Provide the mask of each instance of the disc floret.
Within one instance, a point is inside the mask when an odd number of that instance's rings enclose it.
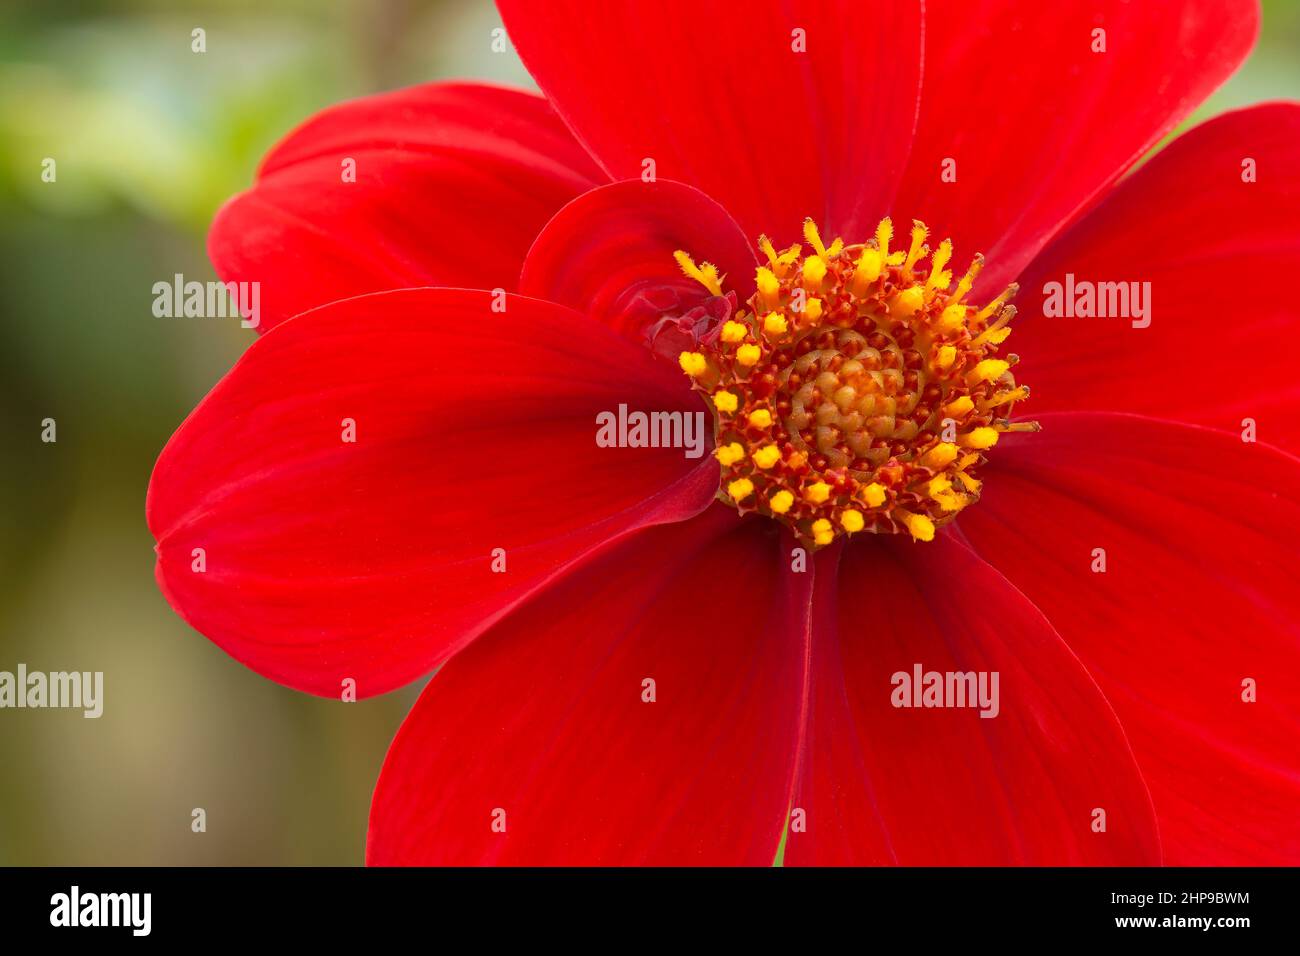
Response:
[[[984,261],[978,254],[954,288],[951,242],[946,239],[930,250],[926,225],[914,220],[906,249],[892,249],[893,223],[886,217],[868,241],[848,246],[837,238],[827,247],[811,219],[803,224],[808,253],[800,243],[778,252],[765,236],[758,243],[768,262],[756,270],[754,295],[722,325],[717,336],[678,357],[680,365],[715,412],[716,457],[721,467],[719,497],[742,513],[762,513],[789,526],[804,544],[819,548],[846,534],[905,532],[923,542],[979,497],[981,483],[974,473],[1004,432],[1038,430],[1037,423],[1009,421],[1014,407],[1030,393],[1011,373],[1019,357],[999,352],[1010,332],[1015,284],[981,308],[966,301]],[[714,267],[679,251],[676,257],[684,272],[720,296],[723,282]]]

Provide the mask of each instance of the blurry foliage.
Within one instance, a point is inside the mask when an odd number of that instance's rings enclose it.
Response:
[[[0,191],[0,202],[20,200],[45,213],[93,216],[118,203],[143,216],[201,233],[222,201],[248,185],[259,159],[272,144],[317,110],[343,99],[462,72],[527,84],[527,75],[512,57],[486,56],[488,30],[500,21],[488,2],[391,0],[256,2],[54,2],[38,0],[0,9]],[[46,155],[59,160],[60,189],[48,189],[33,172]],[[206,53],[191,52],[191,30],[206,30]]]
[[[97,722],[69,712],[0,712],[0,864],[265,863],[345,864],[361,862],[369,795],[388,744],[415,690],[347,706],[294,693],[252,674],[195,633],[171,612],[154,586],[152,540],[144,523],[144,495],[153,460],[177,425],[253,337],[234,322],[160,320],[151,316],[152,283],[175,273],[210,279],[202,236],[218,205],[249,183],[264,151],[312,112],[341,99],[440,77],[469,76],[530,85],[516,57],[488,54],[489,30],[500,22],[488,0],[6,0],[0,8],[0,329],[0,668],[104,670],[107,711]],[[1269,0],[1261,44],[1245,68],[1197,115],[1296,93],[1300,83],[1300,1]],[[209,833],[190,834],[190,810],[207,809]],[[58,444],[39,443],[40,420],[58,421]],[[57,186],[40,181],[41,159],[57,159]],[[206,29],[207,53],[190,52],[193,28]]]

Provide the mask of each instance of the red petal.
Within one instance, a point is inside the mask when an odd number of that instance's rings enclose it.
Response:
[[[1121,415],[1045,415],[1043,433],[998,445],[981,502],[962,513],[961,526],[974,547],[1012,579],[1044,611],[1099,682],[1121,719],[1151,789],[1167,862],[1177,865],[1257,865],[1300,863],[1300,594],[1294,579],[1300,512],[1293,489],[1300,487],[1300,461],[1269,448],[1208,430]],[[1258,685],[1258,703],[1243,702],[1243,679]],[[1093,573],[1096,548],[1105,549],[1106,573]]]
[[[920,5],[913,0],[878,0],[870,5],[830,2],[807,4],[793,12],[786,3],[725,0],[662,0],[651,7],[608,3],[595,12],[586,0],[499,0],[504,21],[528,69],[581,140],[615,179],[641,179],[646,159],[655,161],[657,177],[690,183],[717,199],[734,215],[751,240],[764,232],[780,243],[798,238],[802,219],[812,215],[828,234],[865,237],[886,208],[906,159],[915,117],[920,47]],[[805,52],[795,50],[801,29]]]
[[[703,409],[679,372],[656,363],[646,351],[563,307],[511,295],[505,314],[494,312],[487,292],[424,289],[378,294],[339,302],[298,317],[256,342],[171,439],[155,468],[148,500],[149,525],[158,541],[157,577],[172,606],[192,625],[256,671],[296,688],[337,696],[343,679],[354,678],[360,696],[382,693],[426,673],[581,555],[635,528],[688,517],[704,508],[717,491],[718,470],[711,456],[689,461],[681,448],[599,448],[596,441],[596,413],[617,408],[693,412]],[[192,571],[194,548],[206,549],[206,572]],[[506,573],[493,571],[493,550],[504,549]],[[342,441],[344,419],[355,421],[355,443]]]
[[[809,717],[794,805],[806,813],[806,832],[790,831],[785,859],[788,864],[1126,864],[1159,862],[1159,849],[1149,797],[1118,722],[1093,681],[1045,619],[1004,578],[951,537],[943,535],[927,546],[894,540],[855,542],[844,549],[836,579],[834,551],[819,556],[813,623],[814,636]],[[894,707],[895,673],[912,674],[916,664],[925,672],[998,672],[998,715],[982,718],[979,709]],[[1105,810],[1106,832],[1093,832],[1094,810]]]
[[[1258,26],[1257,0],[1188,0],[1172,4],[1097,0],[1085,3],[1010,0],[929,0],[926,5],[924,81],[918,127],[905,181],[894,205],[895,215],[922,219],[941,235],[953,237],[960,257],[982,251],[989,258],[979,288],[994,295],[1013,278],[1063,223],[1149,149],[1233,72],[1252,47]],[[1105,29],[1105,53],[1092,53],[1093,29]],[[941,176],[945,158],[956,162],[956,181],[946,182]]]
[[[291,316],[324,303],[372,291],[430,285],[515,290],[524,255],[542,226],[566,202],[604,178],[541,97],[528,92],[474,84],[428,84],[329,107],[292,133],[265,158],[255,187],[231,200],[218,214],[209,237],[209,254],[224,281],[261,281],[261,329],[265,331]],[[355,160],[355,182],[343,181],[343,163]]]
[[[812,574],[790,572],[788,550],[769,523],[742,519],[717,507],[693,521],[637,534],[548,591],[448,663],[430,682],[393,743],[376,789],[371,814],[367,860],[372,864],[771,864],[779,844],[795,750]],[[491,828],[497,811],[504,811],[505,832]],[[654,680],[655,702],[645,701],[646,679]]]
[[[713,263],[725,279],[724,286],[744,300],[752,294],[756,261],[750,242],[724,208],[696,189],[664,179],[648,183],[633,179],[596,188],[569,203],[548,223],[527,255],[520,283],[521,293],[574,307],[617,328],[643,345],[646,323],[665,313],[681,315],[710,297],[703,286],[684,275],[674,258],[675,250],[687,251],[698,264]]]
[[[1033,410],[1130,411],[1236,431],[1245,417],[1255,418],[1260,440],[1300,451],[1300,390],[1291,343],[1300,331],[1300,307],[1285,287],[1300,269],[1300,104],[1272,104],[1226,114],[1183,135],[1117,188],[1102,205],[1044,251],[1027,270],[1017,305],[1022,310],[1012,342],[1025,359],[1023,379],[1034,387]],[[1086,282],[1149,282],[1150,325],[1136,328],[1129,318],[1046,317],[1042,313],[1049,282],[1065,283],[1067,274]],[[1255,160],[1258,181],[1242,182],[1244,158]]]

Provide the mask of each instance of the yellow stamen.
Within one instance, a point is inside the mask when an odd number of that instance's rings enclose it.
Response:
[[[969,396],[963,395],[944,406],[944,413],[949,417],[956,419],[963,418],[972,411],[974,407],[974,403]]]
[[[949,301],[949,305],[957,305],[968,294],[983,267],[983,256],[978,253],[973,259],[967,273],[960,281],[957,288]]]
[[[810,322],[815,322],[823,315],[823,304],[821,299],[817,298],[808,298],[805,303],[804,316]]]
[[[823,244],[817,227],[811,218],[806,218],[803,224],[803,234],[805,238],[814,248],[818,256],[822,258],[826,258],[827,250]]]
[[[676,250],[674,254],[674,258],[686,276],[700,283],[713,295],[718,296],[722,295],[721,285],[716,266],[706,262],[698,267],[688,254],[681,250]]]
[[[865,297],[869,286],[877,281],[883,269],[885,257],[878,251],[868,246],[863,251],[858,258],[850,287],[850,292],[859,297]]]
[[[823,245],[817,226],[811,218],[806,218],[803,227],[803,233],[806,239],[814,248],[818,256],[823,259],[836,256],[843,250],[843,240],[837,237],[828,248]]]
[[[788,512],[794,501],[794,497],[792,493],[787,490],[779,490],[769,498],[769,505],[773,512],[777,514],[784,514]]]
[[[936,502],[944,512],[956,512],[961,510],[968,501],[964,497],[954,492],[949,492],[941,495],[933,496]]]
[[[917,285],[903,290],[894,297],[894,314],[902,316],[912,316],[924,305],[924,293],[921,286]]]
[[[840,523],[848,533],[855,533],[861,531],[865,525],[865,521],[861,512],[854,509],[847,509],[840,515]]]
[[[679,365],[685,373],[692,377],[698,377],[704,374],[708,368],[708,364],[704,355],[698,352],[691,352],[683,351],[679,356]]]
[[[754,344],[745,344],[738,348],[736,354],[736,359],[742,366],[751,367],[758,363],[761,358],[762,353],[760,347]]]
[[[815,543],[821,546],[829,545],[834,539],[834,530],[829,520],[825,519],[818,519],[812,523],[812,529]]]
[[[778,254],[767,235],[762,235],[759,240],[759,247],[768,260],[771,271],[779,278],[784,278],[790,265],[802,255],[802,246],[794,244],[782,253]]]
[[[940,442],[922,455],[919,461],[922,466],[936,470],[945,469],[958,455],[958,449],[956,445],[944,442]]]
[[[777,276],[781,278],[785,278],[789,271],[790,266],[794,264],[802,255],[803,250],[801,245],[794,244],[778,256],[773,268]]]
[[[756,271],[756,287],[759,296],[769,309],[774,308],[779,304],[780,282],[771,269],[759,266]]]
[[[717,459],[723,467],[729,467],[743,459],[746,455],[743,446],[737,442],[733,442],[726,445],[716,448],[714,454]]]
[[[781,453],[779,448],[775,445],[767,445],[753,453],[752,458],[756,466],[761,469],[766,470],[772,468],[781,458]]]
[[[811,290],[818,290],[826,274],[827,270],[825,261],[817,256],[805,259],[801,273],[804,286]]]
[[[877,507],[883,503],[886,497],[885,490],[881,484],[873,482],[864,487],[861,492],[861,496],[864,502],[869,506],[873,508]]]
[[[995,428],[985,426],[976,428],[964,435],[959,436],[958,443],[961,447],[983,450],[993,447],[998,441],[999,433]]]
[[[889,257],[889,248],[893,233],[891,218],[885,217],[878,225],[875,237],[879,251],[882,262]]]
[[[808,486],[804,491],[805,498],[810,502],[816,504],[820,504],[828,500],[831,489],[829,485],[824,482],[818,481]]]
[[[912,513],[904,509],[894,509],[894,517],[901,521],[915,540],[926,542],[932,541],[935,533],[935,527],[931,519],[925,515]]]
[[[727,321],[723,326],[720,335],[721,341],[731,344],[742,342],[746,337],[749,331],[748,326],[740,322],[734,321]]]
[[[992,323],[979,335],[973,339],[972,345],[980,345],[986,342],[992,342],[999,345],[1009,335],[1011,330],[1004,328],[1018,312],[1014,306],[1007,306],[1002,312],[998,319]]]
[[[991,316],[1000,311],[1003,307],[1018,291],[1018,284],[1014,283],[1009,286],[998,296],[982,309],[976,316],[977,321],[985,321]]]
[[[740,478],[730,482],[727,487],[728,494],[734,501],[738,503],[744,500],[752,494],[754,489],[753,483],[748,478]]]
[[[715,406],[719,411],[729,414],[735,412],[738,407],[739,401],[735,394],[727,391],[720,391],[713,394],[712,398]]]
[[[931,293],[937,290],[946,291],[951,282],[951,273],[944,271],[952,255],[952,242],[946,238],[940,244],[932,259],[931,272],[926,284],[926,293]]]
[[[989,398],[980,401],[980,409],[985,412],[1011,402],[1023,400],[1029,396],[1029,390],[1026,386],[1000,391]]]
[[[939,504],[942,510],[949,512],[960,510],[964,503],[963,499],[952,489],[952,481],[945,475],[941,474],[932,479],[927,485],[927,491],[930,497]]]
[[[949,335],[959,330],[965,326],[967,311],[966,307],[962,305],[949,305],[943,311],[937,324],[937,331],[942,335]]]
[[[751,427],[762,429],[769,428],[773,422],[773,418],[770,411],[765,408],[759,408],[751,412],[748,417],[748,422]]]
[[[929,232],[924,224],[914,220],[911,235],[911,244],[902,268],[903,275],[908,275],[919,258],[924,255],[923,244]]]
[[[786,334],[788,330],[788,325],[785,317],[778,313],[772,312],[767,315],[763,320],[763,327],[765,332],[770,336],[780,336]]]
[[[965,380],[968,385],[973,387],[979,383],[996,379],[1005,373],[1010,368],[1010,363],[1000,359],[986,359],[979,362],[974,369],[967,373]]]

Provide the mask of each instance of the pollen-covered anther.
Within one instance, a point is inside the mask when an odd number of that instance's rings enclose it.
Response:
[[[780,449],[774,445],[767,445],[754,452],[752,457],[755,465],[759,468],[765,470],[773,468],[781,459]]]
[[[1011,330],[1013,286],[983,306],[967,301],[984,262],[978,254],[954,284],[953,243],[944,237],[931,248],[931,233],[923,223],[913,222],[896,249],[893,221],[885,218],[867,241],[848,245],[838,237],[828,243],[811,219],[803,224],[803,241],[780,251],[764,236],[758,242],[766,262],[755,271],[753,295],[693,351],[682,351],[679,364],[715,410],[715,454],[722,471],[718,497],[745,513],[764,514],[788,526],[805,546],[819,548],[860,532],[902,533],[926,542],[980,496],[982,482],[973,474],[1004,433],[1038,431],[1037,423],[1011,421],[1015,406],[1030,394],[1015,381],[1016,355],[999,353]],[[713,267],[679,251],[675,257],[683,272],[715,295],[722,295],[724,281]]]
[[[741,461],[745,458],[745,451],[743,446],[739,443],[734,441],[727,444],[718,446],[715,450],[715,456],[723,467],[729,467]]]
[[[720,390],[712,394],[713,404],[718,411],[725,414],[730,414],[735,412],[739,406],[739,399],[735,394],[724,390]]]

